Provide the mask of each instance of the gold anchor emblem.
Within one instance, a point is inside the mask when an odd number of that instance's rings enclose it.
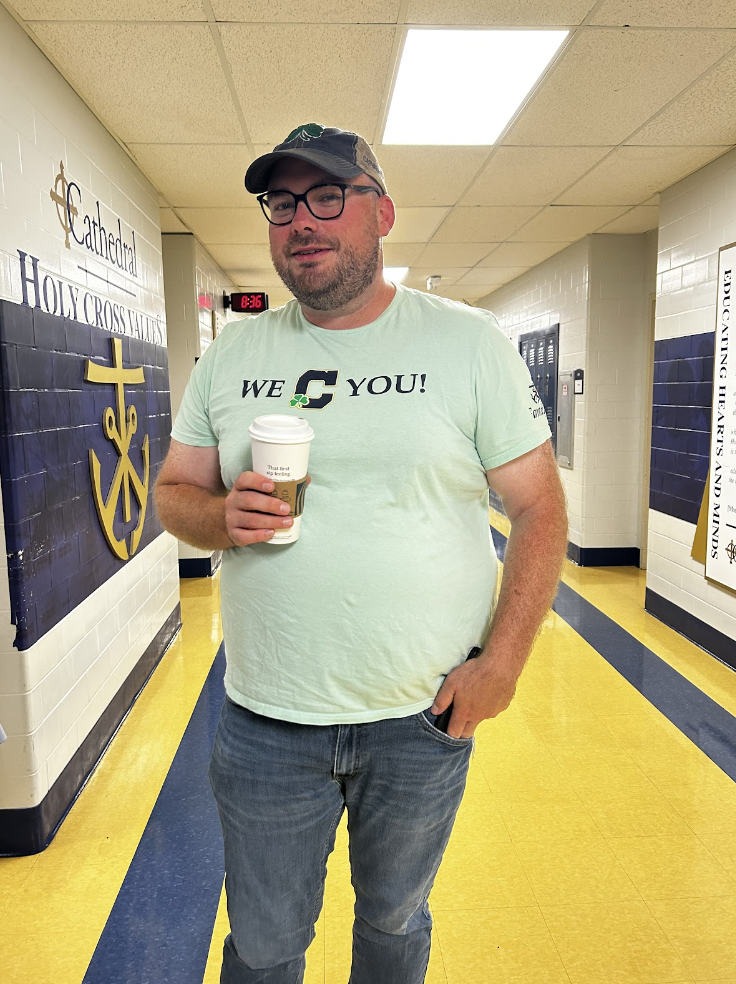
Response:
[[[725,551],[731,565],[734,561],[735,556],[736,558],[736,546],[732,539]]]
[[[149,447],[148,434],[144,438],[142,449],[145,476],[140,480],[129,457],[130,442],[137,429],[137,414],[134,406],[128,406],[126,415],[124,386],[144,382],[143,368],[123,369],[121,339],[111,339],[113,351],[113,367],[103,366],[88,359],[85,363],[85,381],[95,383],[113,383],[116,389],[117,422],[113,407],[106,407],[103,414],[103,428],[105,435],[116,446],[119,456],[107,499],[103,497],[100,476],[100,462],[93,450],[89,451],[90,471],[96,509],[105,537],[112,551],[122,560],[126,560],[136,552],[142,533],[146,509],[149,484]],[[124,539],[118,540],[113,533],[113,524],[118,500],[122,488],[123,496],[123,519],[126,524],[131,519],[130,496],[131,484],[139,509],[138,524],[131,534],[129,553]]]
[[[70,241],[69,237],[72,230],[69,213],[77,218],[78,212],[77,208],[67,201],[67,193],[69,184],[64,173],[64,166],[62,161],[60,161],[60,173],[56,176],[54,189],[50,190],[50,197],[55,203],[59,220],[65,232],[65,247],[70,248]],[[58,190],[61,182],[61,194]]]

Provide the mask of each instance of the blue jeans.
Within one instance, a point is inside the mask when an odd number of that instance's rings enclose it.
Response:
[[[434,728],[429,710],[409,717],[362,724],[319,726],[296,724],[260,716],[226,699],[216,734],[209,775],[223,826],[227,901],[231,931],[225,940],[221,984],[302,984],[306,955],[322,905],[327,861],[343,811],[347,809],[352,881],[356,896],[350,984],[423,984],[429,956],[432,921],[427,902],[464,791],[473,739],[453,739]]]

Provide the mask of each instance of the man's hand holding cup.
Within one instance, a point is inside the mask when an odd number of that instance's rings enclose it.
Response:
[[[225,518],[228,536],[235,546],[245,546],[271,539],[277,529],[286,529],[293,525],[293,519],[289,518],[290,508],[288,504],[271,495],[274,489],[274,482],[266,476],[252,471],[245,471],[239,475],[226,499]],[[311,477],[306,475],[307,484],[311,483]]]

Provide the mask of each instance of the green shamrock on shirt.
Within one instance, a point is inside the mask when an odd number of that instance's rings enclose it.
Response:
[[[296,394],[289,402],[289,406],[294,407],[307,406],[309,402],[308,396],[303,394]]]

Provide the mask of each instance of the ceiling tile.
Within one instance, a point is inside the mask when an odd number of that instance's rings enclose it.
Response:
[[[490,3],[486,0],[454,0],[453,4],[445,0],[409,0],[405,21],[410,24],[486,25],[531,27],[538,26],[566,26],[579,24],[595,5],[594,0],[516,0],[512,3]]]
[[[159,144],[132,144],[127,145],[140,167],[157,189],[165,195],[172,206],[205,207],[230,206],[259,208],[255,198],[247,193],[244,186],[244,174],[251,160],[245,145]]]
[[[487,165],[459,204],[465,205],[546,205],[610,151],[611,147],[529,147],[501,146],[496,149]]]
[[[534,215],[539,209],[535,207],[464,207],[455,207],[434,238],[434,242],[443,243],[477,243],[500,242],[507,238]]]
[[[602,207],[578,206],[549,206],[511,238],[515,242],[559,242],[565,238],[573,242],[596,230],[628,210],[625,206]]]
[[[448,208],[397,208],[395,225],[389,235],[394,242],[401,243],[424,243],[428,241],[439,224],[449,212]]]
[[[389,194],[399,206],[425,205],[452,206],[476,174],[488,155],[488,149],[472,147],[396,146],[381,145],[374,149],[384,173]]]
[[[672,141],[674,134],[679,145],[698,145],[733,144],[736,140],[736,129],[732,112],[724,112],[724,106],[736,106],[736,52],[734,52],[652,120],[631,136],[629,143],[635,144],[665,144]]]
[[[208,250],[215,261],[224,269],[265,269],[272,265],[270,254],[270,249],[268,245],[242,245],[208,245]]]
[[[496,243],[456,243],[448,244],[432,242],[427,245],[417,262],[424,266],[430,266],[434,265],[452,267],[473,266],[498,244]]]
[[[227,273],[236,283],[243,284],[248,284],[252,289],[279,288],[283,287],[283,282],[278,275],[272,266],[265,268],[259,268],[243,267],[239,265],[225,269]]]
[[[268,225],[260,211],[250,208],[232,208],[200,209],[182,208],[178,210],[181,218],[210,250],[210,244],[222,245],[243,244],[268,244]]]
[[[441,285],[448,286],[454,284],[465,274],[470,270],[466,267],[460,268],[439,267],[413,267],[403,282],[408,286],[426,288],[427,279],[431,276],[441,275]]]
[[[417,261],[424,247],[422,243],[409,244],[396,242],[396,243],[383,241],[383,256],[385,266],[399,267],[406,266],[410,267]]]
[[[457,286],[450,286],[445,289],[441,288],[434,292],[442,296],[455,301],[468,303],[472,305],[475,301],[489,293],[488,287],[467,285],[463,287]]]
[[[515,267],[508,267],[488,268],[478,267],[470,271],[458,281],[457,286],[492,286],[506,283],[520,276],[528,270],[529,266],[519,266]]]
[[[58,0],[13,0],[13,6],[19,15],[26,20],[82,21],[86,20],[107,21],[206,21],[206,17],[200,0],[157,0],[153,3],[149,0],[128,0],[123,4],[116,0],[67,0],[61,4]]]
[[[541,243],[529,242],[514,243],[508,242],[500,245],[495,249],[479,263],[479,267],[535,266],[564,249],[571,244],[568,242],[545,242]]]
[[[519,145],[598,146],[619,144],[736,44],[736,36],[728,31],[620,30],[585,28],[575,38],[504,140],[505,144]]]
[[[401,0],[299,0],[298,4],[289,0],[212,0],[212,8],[217,20],[251,24],[259,22],[272,23],[296,22],[301,23],[365,23],[396,24]]]
[[[171,25],[149,24],[77,23],[73,24],[40,22],[32,26],[43,47],[58,63],[65,75],[95,110],[97,114],[124,142],[149,143],[155,142],[222,143],[241,137],[241,131],[209,29],[206,25],[182,24]]]
[[[556,204],[583,205],[637,205],[726,152],[727,147],[680,147],[624,146],[613,151],[610,156],[558,198]]]
[[[160,208],[160,221],[162,233],[186,233],[190,231],[181,221],[176,214],[171,208]]]
[[[350,25],[274,25],[266,24],[236,25],[224,24],[219,29],[239,98],[253,142],[275,145],[299,124],[311,121],[357,131],[371,144],[375,139],[395,33],[394,27]],[[274,51],[284,53],[284,57],[274,57]]]
[[[605,0],[591,19],[591,24],[619,26],[626,24],[633,26],[689,27],[702,28],[736,28],[736,7],[732,0],[699,0],[687,2],[668,0],[638,0],[634,3],[629,0]]]
[[[639,234],[658,228],[659,222],[659,208],[652,206],[638,206],[598,230],[598,233],[623,234]]]

